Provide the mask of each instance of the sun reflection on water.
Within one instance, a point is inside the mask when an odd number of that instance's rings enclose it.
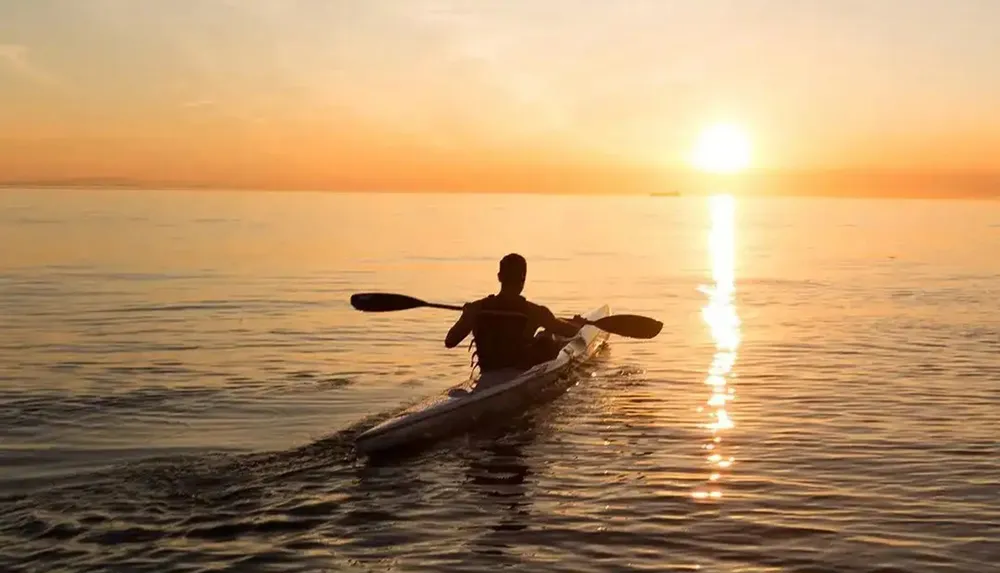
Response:
[[[733,456],[726,455],[722,434],[736,426],[726,406],[735,396],[731,378],[741,338],[740,323],[734,302],[735,287],[735,199],[729,195],[716,195],[709,199],[711,226],[709,236],[709,251],[713,284],[702,286],[700,290],[709,296],[701,315],[708,326],[716,349],[704,383],[712,389],[704,407],[699,408],[699,412],[707,412],[710,421],[703,425],[710,433],[703,448],[707,453],[707,462],[711,467],[707,482],[691,494],[696,499],[719,499],[723,496],[719,483],[735,461]]]

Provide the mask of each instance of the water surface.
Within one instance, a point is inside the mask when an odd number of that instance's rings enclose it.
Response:
[[[0,466],[0,571],[390,570],[425,571],[495,569],[571,571],[993,571],[1000,560],[1000,305],[1000,202],[777,199],[84,191],[5,191],[0,200]],[[346,303],[351,292],[384,289],[455,304],[493,291],[498,258],[511,250],[529,258],[528,296],[567,316],[607,302],[613,311],[648,314],[665,321],[664,332],[652,342],[615,338],[565,395],[514,420],[392,459],[358,458],[350,446],[352,436],[415,401],[440,393],[470,375],[468,350],[442,347],[453,313],[427,309],[389,315],[356,314]]]

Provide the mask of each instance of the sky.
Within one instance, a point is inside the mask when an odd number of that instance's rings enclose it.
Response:
[[[423,0],[0,0],[0,181],[100,177],[186,182],[225,187],[559,191],[665,185],[671,174],[691,170],[687,159],[700,132],[720,122],[738,125],[751,140],[753,170],[875,170],[965,172],[1000,171],[1000,34],[1000,2],[989,0],[652,0],[648,1],[532,0],[430,2]]]

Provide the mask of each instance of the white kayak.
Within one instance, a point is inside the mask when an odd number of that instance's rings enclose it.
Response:
[[[359,435],[354,442],[358,453],[370,453],[420,441],[426,441],[466,430],[485,414],[492,416],[520,413],[535,403],[532,399],[542,390],[552,388],[555,382],[572,372],[574,367],[592,358],[608,337],[608,333],[590,325],[582,327],[577,335],[567,340],[556,358],[537,365],[526,371],[511,370],[489,374],[456,386],[437,398],[413,407]],[[609,315],[609,307],[604,305],[582,315],[585,319],[596,320]]]

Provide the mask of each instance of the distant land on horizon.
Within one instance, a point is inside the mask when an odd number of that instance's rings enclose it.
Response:
[[[150,181],[120,177],[82,177],[16,180],[0,180],[0,189],[53,189],[190,190],[290,192],[379,193],[444,193],[606,195],[613,194],[667,197],[700,195],[723,192],[749,197],[768,196],[806,196],[900,198],[1000,198],[1000,173],[986,172],[929,172],[830,169],[825,170],[779,171],[755,171],[733,175],[684,174],[653,181],[623,176],[621,184],[616,186],[612,180],[605,180],[591,188],[561,186],[550,177],[545,177],[535,185],[528,184],[508,189],[464,185],[453,187],[416,181],[409,185],[382,186],[370,183],[346,182],[342,184],[307,186],[256,185],[230,185],[193,181]]]

